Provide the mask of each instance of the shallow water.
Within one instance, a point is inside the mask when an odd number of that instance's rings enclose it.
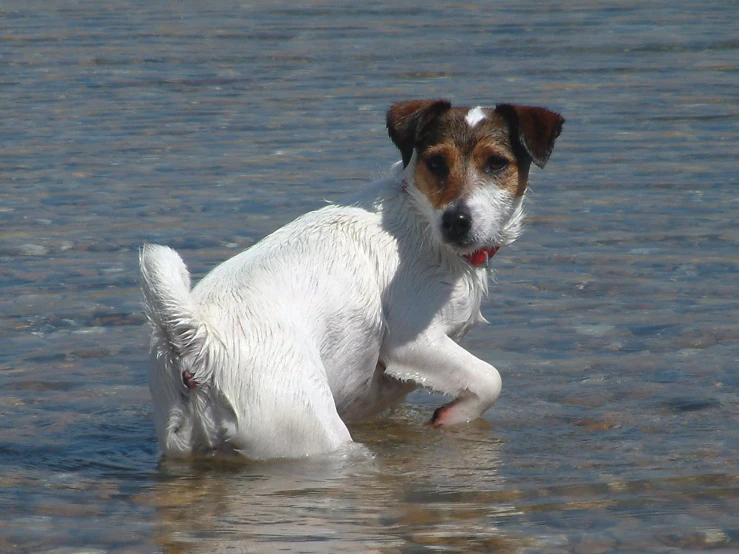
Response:
[[[739,278],[739,180],[739,58],[734,1],[422,3],[241,2],[177,3],[3,0],[0,10],[0,181],[0,552],[423,552],[626,552],[739,551]],[[423,424],[443,399],[419,391],[393,414],[351,428],[361,446],[320,460],[255,464],[166,462],[157,453],[145,376],[147,337],[137,289],[136,248],[145,241],[169,244],[180,250],[195,277],[326,198],[338,199],[384,171],[398,156],[384,132],[384,111],[392,101],[414,97],[449,97],[463,105],[507,101],[545,105],[564,114],[568,122],[546,170],[533,172],[529,227],[518,243],[495,256],[496,282],[483,310],[491,325],[473,330],[464,345],[499,368],[504,380],[503,395],[482,421],[440,432]]]

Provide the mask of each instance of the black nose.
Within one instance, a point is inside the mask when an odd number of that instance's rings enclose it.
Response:
[[[443,238],[448,242],[460,244],[464,242],[472,226],[472,217],[469,208],[464,204],[460,204],[455,206],[450,207],[443,213],[441,222]]]

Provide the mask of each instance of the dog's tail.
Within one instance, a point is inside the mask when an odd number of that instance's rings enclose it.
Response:
[[[142,279],[141,286],[144,298],[144,308],[146,316],[152,326],[155,338],[161,339],[157,342],[166,349],[161,355],[169,354],[179,358],[192,349],[198,336],[203,330],[197,315],[197,310],[190,294],[190,276],[185,264],[177,253],[169,247],[147,244],[141,249],[139,261]]]
[[[144,311],[152,327],[152,361],[149,374],[149,383],[154,403],[154,417],[161,446],[165,453],[185,455],[191,452],[194,441],[201,443],[214,433],[202,428],[203,421],[196,415],[203,412],[193,406],[206,399],[200,398],[210,387],[212,367],[209,359],[212,347],[209,330],[199,317],[197,305],[190,293],[190,278],[188,270],[180,257],[173,249],[163,246],[147,244],[140,251],[141,287],[144,299]]]

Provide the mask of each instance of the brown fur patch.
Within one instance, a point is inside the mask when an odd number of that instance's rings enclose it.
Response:
[[[526,182],[522,183],[519,177],[517,160],[510,150],[502,148],[500,144],[494,144],[483,140],[480,144],[475,147],[471,161],[478,174],[482,175],[488,179],[494,180],[496,185],[500,188],[505,189],[515,196],[520,196],[525,192]],[[500,162],[504,162],[506,166],[496,170],[497,166]]]
[[[455,145],[446,142],[430,147],[421,154],[414,173],[416,185],[429,199],[435,209],[448,205],[461,196],[465,190],[466,182],[465,161],[462,154]],[[436,174],[429,169],[428,162],[434,157],[441,157],[448,168],[448,172],[445,176]]]
[[[541,167],[547,162],[556,139],[560,134],[564,120],[560,115],[540,107],[500,104],[493,108],[481,108],[472,115],[473,126],[466,119],[470,112],[468,107],[454,108],[445,100],[413,100],[394,104],[387,113],[387,123],[389,136],[399,149],[405,166],[409,164],[414,152],[419,156],[414,175],[417,188],[425,194],[437,210],[461,198],[472,187],[493,185],[509,191],[516,196],[522,196],[527,188],[529,168],[532,162]],[[445,167],[444,171],[439,170],[440,163]],[[501,164],[501,160],[507,160],[508,164]]]
[[[509,190],[515,196],[523,195],[526,187],[526,179],[519,179],[519,165],[511,143],[508,124],[505,118],[491,110],[486,110],[486,118],[471,128],[465,119],[469,108],[453,108],[437,118],[422,131],[416,143],[418,162],[415,168],[414,176],[417,188],[425,194],[435,209],[447,206],[466,194],[472,187],[488,185],[492,180],[496,186]],[[429,160],[443,159],[448,171],[443,175],[434,172],[429,166]],[[496,167],[501,160],[507,164],[503,168]]]

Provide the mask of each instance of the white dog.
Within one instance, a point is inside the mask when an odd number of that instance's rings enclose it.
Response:
[[[472,326],[482,321],[480,303],[487,290],[487,261],[499,248],[512,242],[521,232],[524,196],[531,162],[543,167],[561,130],[564,118],[543,108],[504,104],[491,108],[455,108],[443,100],[419,100],[393,104],[387,115],[388,132],[403,157],[386,176],[351,203],[331,205],[304,215],[213,270],[191,291],[187,268],[174,249],[146,244],[140,255],[145,310],[153,328],[149,384],[154,403],[154,420],[163,453],[174,456],[235,451],[249,458],[294,457],[329,452],[352,440],[345,422],[378,414],[419,386],[449,395],[455,399],[435,411],[431,423],[437,426],[471,421],[493,406],[502,388],[498,371],[457,344]]]

